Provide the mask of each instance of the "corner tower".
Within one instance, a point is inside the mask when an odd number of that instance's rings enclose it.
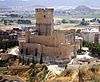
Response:
[[[47,9],[37,8],[36,11],[36,26],[38,30],[38,34],[40,35],[44,35],[49,36],[47,35],[52,35],[54,29],[53,22],[54,22],[53,17],[53,13],[54,9],[49,9],[45,8]]]

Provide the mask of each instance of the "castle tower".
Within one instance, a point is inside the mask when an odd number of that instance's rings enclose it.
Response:
[[[47,35],[45,36],[49,35],[52,35],[54,29],[53,24],[53,9],[46,9],[48,8],[44,9],[39,8],[37,9],[36,10],[36,26],[38,29],[38,34],[41,35]]]

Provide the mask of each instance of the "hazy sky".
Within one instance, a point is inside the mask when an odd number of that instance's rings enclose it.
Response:
[[[68,8],[73,7],[75,7],[79,5],[85,5],[90,7],[99,8],[100,8],[100,0],[0,0],[0,5],[1,7],[6,6],[25,6],[38,5],[42,5],[47,7],[48,6],[52,7],[61,6],[67,6]]]

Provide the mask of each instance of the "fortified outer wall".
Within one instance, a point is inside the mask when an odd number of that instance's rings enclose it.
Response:
[[[49,36],[39,35],[33,35],[29,33],[31,32],[27,32],[26,35],[26,43],[20,44],[20,49],[24,48],[23,49],[25,54],[27,47],[29,51],[27,51],[31,54],[33,54],[36,48],[38,49],[39,54],[43,53],[44,55],[48,55],[52,56],[54,55],[58,56],[69,57],[71,55],[76,54],[77,49],[76,51],[77,46],[75,44],[75,38],[73,37],[75,33],[75,30],[69,30],[65,31],[56,31],[52,34],[54,35]],[[69,42],[67,41],[68,39],[69,41]]]
[[[29,54],[27,55],[33,55],[36,48],[38,49],[38,54],[39,56],[42,52],[44,54],[42,55],[49,56],[59,56],[64,58],[68,58],[73,55],[74,51],[74,46],[69,44],[63,45],[65,44],[62,44],[58,47],[50,47],[38,44],[32,43],[23,43],[21,48],[20,46],[20,50],[23,49],[23,54],[26,54],[26,49],[28,49]]]
[[[38,49],[38,53],[41,54],[41,46],[42,45],[38,44],[33,43],[35,44],[31,43],[23,43],[25,42],[21,43],[20,44],[19,50],[21,51],[21,48],[23,52],[21,53],[26,54],[26,49],[28,49],[28,53],[30,53],[26,55],[33,55],[36,48]]]

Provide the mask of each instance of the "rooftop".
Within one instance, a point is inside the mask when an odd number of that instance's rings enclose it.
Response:
[[[85,29],[84,29],[80,32],[99,32],[99,29],[95,28],[87,28]]]

